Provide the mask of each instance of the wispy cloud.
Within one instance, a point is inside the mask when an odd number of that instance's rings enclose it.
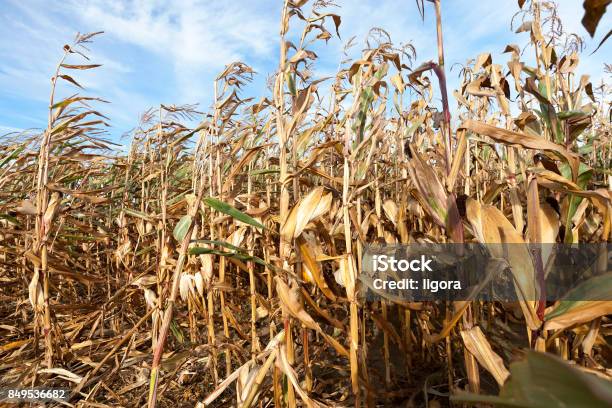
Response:
[[[0,57],[7,62],[0,70],[0,93],[12,99],[10,106],[5,107],[3,115],[15,118],[14,109],[21,109],[23,100],[37,103],[36,113],[43,118],[49,91],[49,79],[61,52],[61,46],[72,38],[76,32],[106,31],[91,48],[92,61],[103,64],[101,69],[77,74],[79,81],[88,91],[112,102],[102,108],[113,120],[113,124],[122,131],[134,125],[140,113],[149,107],[162,103],[211,103],[212,79],[227,64],[235,60],[247,60],[268,69],[267,58],[277,55],[272,50],[277,46],[278,10],[274,2],[260,3],[245,1],[230,4],[195,0],[165,2],[153,1],[69,1],[62,3],[48,3],[38,0],[26,3],[10,0],[0,28]],[[78,91],[68,85],[68,93]]]
[[[90,26],[98,26],[116,41],[131,44],[141,48],[155,55],[162,65],[170,66],[174,74],[174,83],[175,97],[185,102],[200,101],[210,94],[211,84],[210,77],[233,61],[248,58],[264,58],[270,54],[275,40],[276,16],[259,2],[240,2],[224,3],[194,0],[182,0],[173,2],[145,1],[123,2],[91,1],[83,3],[79,1],[71,2],[68,6],[82,22]]]

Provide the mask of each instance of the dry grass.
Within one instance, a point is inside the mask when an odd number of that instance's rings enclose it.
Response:
[[[532,36],[525,51],[509,45],[507,67],[484,53],[462,67],[463,86],[452,94],[459,107],[451,121],[440,31],[438,60],[411,69],[412,50],[395,48],[382,30],[375,30],[359,61],[343,61],[326,98],[319,99],[321,83],[309,75],[315,57],[310,44],[334,36],[341,19],[319,1],[310,15],[300,1],[284,2],[279,69],[273,79],[272,95],[257,101],[240,99],[239,88],[251,79],[251,69],[243,63],[234,63],[216,78],[214,106],[195,130],[180,123],[202,115],[191,106],[160,106],[144,114],[126,155],[114,155],[102,131],[106,118],[92,108],[99,100],[76,95],[57,102],[53,94],[62,81],[76,83],[80,69],[94,69],[97,65],[71,65],[94,35],[80,36],[67,48],[53,78],[48,127],[41,135],[6,135],[0,147],[0,332],[0,384],[70,386],[75,406],[192,406],[197,403],[218,406],[438,406],[460,390],[491,395],[507,380],[509,362],[522,359],[524,349],[547,351],[573,363],[572,375],[587,371],[610,380],[610,302],[574,303],[559,313],[558,305],[526,297],[517,305],[477,302],[431,303],[364,302],[357,276],[365,244],[375,242],[610,242],[612,158],[609,87],[597,88],[575,74],[581,43],[559,31],[548,3],[528,2],[514,20]],[[538,274],[541,266],[519,261],[521,274]],[[436,110],[435,88],[443,95],[442,111]],[[290,29],[298,19],[305,30],[300,34]],[[300,39],[291,48],[286,38]],[[523,284],[522,293],[535,290]]]

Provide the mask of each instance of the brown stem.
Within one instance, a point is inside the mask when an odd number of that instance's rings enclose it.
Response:
[[[440,84],[440,90],[442,98],[444,118],[444,122],[443,131],[445,135],[445,153],[447,174],[449,175],[452,161],[452,154],[450,120],[451,120],[449,107],[445,74],[444,55],[443,39],[440,0],[434,0],[436,19],[437,37],[438,63],[437,67],[434,67],[434,71],[438,77]]]
[[[44,217],[49,203],[49,193],[47,188],[48,180],[48,169],[51,141],[52,131],[54,123],[53,114],[53,109],[56,86],[62,64],[66,59],[70,49],[65,47],[64,54],[57,65],[55,73],[52,79],[52,85],[49,103],[48,122],[48,126],[43,136],[40,147],[38,166],[37,189],[37,215],[35,227],[35,232],[36,236],[34,244],[34,253],[39,254],[41,262],[40,269],[35,268],[35,273],[42,275],[43,281],[44,311],[44,322],[43,333],[45,340],[45,360],[48,368],[53,368],[53,344],[51,326],[49,282],[47,239],[51,225],[52,219],[48,219],[48,225],[45,225]]]
[[[187,257],[187,253],[192,232],[195,225],[195,220],[203,194],[205,184],[201,183],[199,189],[197,197],[190,210],[188,215],[192,218],[188,229],[182,241],[178,261],[174,272],[171,293],[164,313],[159,336],[154,352],[151,370],[151,377],[148,407],[153,408],[156,406],[157,389],[159,374],[159,368],[168,332],[172,318],[174,304],[178,293],[180,276]]]

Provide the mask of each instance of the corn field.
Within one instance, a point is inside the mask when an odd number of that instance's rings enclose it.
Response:
[[[502,406],[525,407],[612,407],[612,301],[549,302],[526,299],[511,303],[478,301],[426,302],[367,301],[359,277],[364,249],[372,243],[609,243],[611,238],[612,160],[610,85],[593,83],[576,73],[583,46],[580,37],[562,32],[552,2],[520,1],[510,30],[530,33],[525,47],[508,44],[501,62],[488,53],[474,56],[452,74],[461,76],[459,89],[447,89],[441,19],[444,1],[406,3],[407,12],[435,13],[438,21],[438,60],[422,63],[411,46],[396,47],[383,29],[373,29],[359,59],[342,58],[334,78],[313,78],[317,55],[310,49],[339,34],[342,12],[327,1],[281,1],[278,68],[269,79],[269,93],[258,98],[242,98],[241,90],[256,74],[245,62],[230,63],[214,80],[214,102],[206,113],[191,105],[159,105],[142,114],[124,154],[106,137],[105,101],[84,91],[59,100],[56,90],[79,85],[79,71],[105,69],[87,58],[99,33],[80,34],[62,50],[51,83],[47,128],[42,131],[7,134],[0,139],[0,387],[49,387],[70,389],[68,399],[47,406],[104,407],[297,407],[382,407]],[[600,266],[608,275],[595,290],[612,293],[612,281],[606,256]],[[538,266],[522,259],[519,273],[537,276]]]

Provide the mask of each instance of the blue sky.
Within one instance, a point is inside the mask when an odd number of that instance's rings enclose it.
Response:
[[[86,92],[63,84],[62,95],[79,92],[101,97],[111,102],[97,107],[111,119],[110,137],[115,140],[135,126],[144,111],[161,103],[170,104],[198,103],[200,111],[206,111],[212,102],[213,78],[230,62],[240,60],[250,65],[259,73],[253,83],[243,91],[243,96],[260,96],[264,94],[266,77],[275,70],[278,62],[278,33],[282,0],[255,0],[217,1],[182,0],[166,1],[69,0],[61,1],[27,0],[0,0],[0,134],[28,128],[44,128],[46,124],[50,78],[61,53],[62,45],[71,41],[76,32],[106,31],[90,47],[91,61],[104,65],[94,71],[76,73]],[[389,32],[394,43],[410,42],[416,47],[418,63],[437,58],[433,6],[425,1],[425,21],[421,20],[414,0],[338,0],[340,7],[334,11],[342,16],[341,41],[335,38],[317,51],[320,57],[315,74],[322,77],[336,71],[346,39],[355,36],[360,47],[370,27],[381,27]],[[511,16],[518,11],[516,0],[442,0],[442,10],[447,68],[486,51],[493,51],[493,61],[504,65],[509,58],[501,53],[507,43],[523,45],[528,41],[526,32],[516,36],[510,29]],[[612,40],[607,42],[596,54],[589,56],[612,23],[610,11],[601,21],[595,40],[591,40],[581,24],[582,0],[560,0],[559,13],[567,31],[575,32],[586,40],[586,47],[578,72],[591,74],[592,81],[598,83],[603,79],[610,84],[610,75],[603,72],[603,62],[609,62]],[[458,70],[448,73],[451,91],[456,87]]]

